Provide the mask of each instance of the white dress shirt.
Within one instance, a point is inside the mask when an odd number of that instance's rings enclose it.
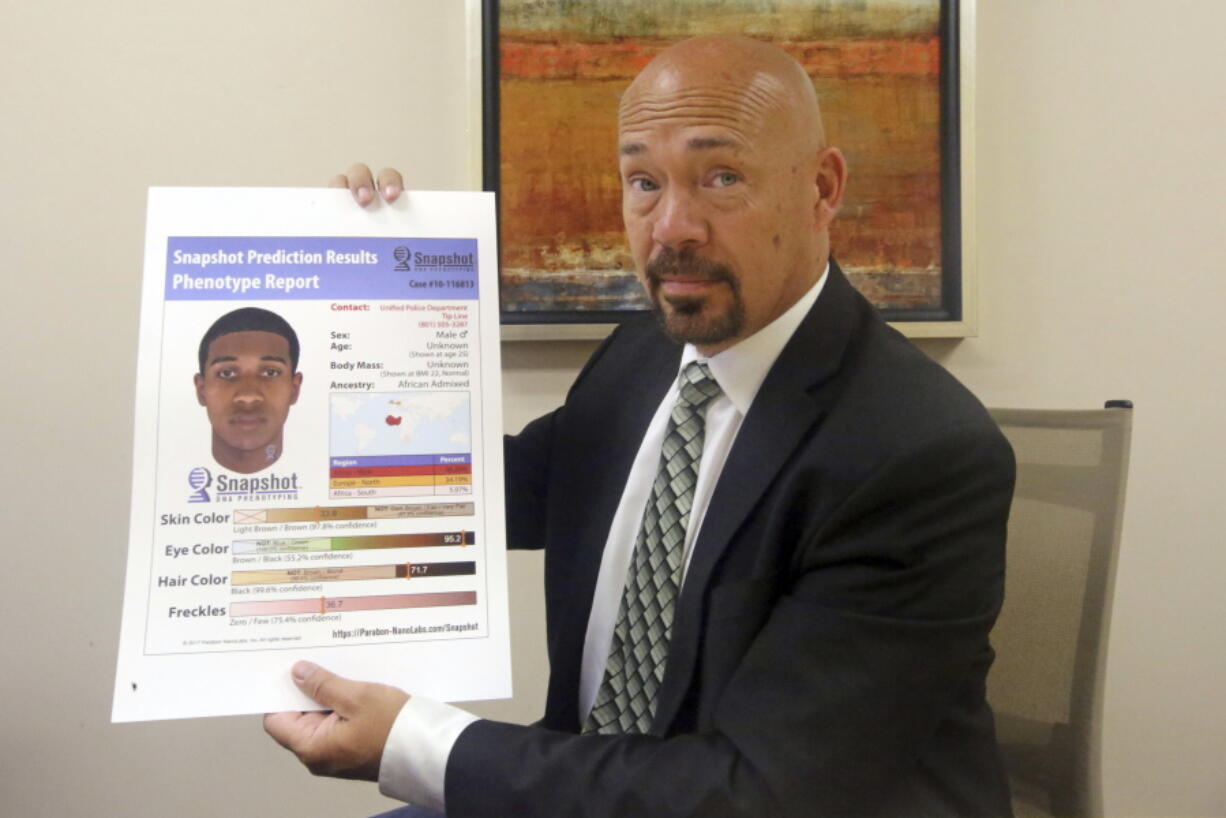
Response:
[[[692,345],[685,345],[678,371],[693,360],[706,361],[722,392],[706,406],[704,444],[685,542],[683,572],[687,569],[711,496],[742,422],[775,360],[818,298],[830,272],[828,266],[817,282],[791,307],[759,332],[706,360]],[[602,682],[626,575],[658,465],[669,416],[680,391],[675,381],[661,401],[642,440],[609,531],[600,566],[585,638],[579,693],[579,721],[585,720]],[[380,791],[386,796],[443,811],[446,761],[459,734],[478,717],[448,705],[413,695],[395,720],[384,749],[379,778]]]

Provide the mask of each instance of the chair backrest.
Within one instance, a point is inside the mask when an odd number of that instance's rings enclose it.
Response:
[[[1010,762],[1008,725],[1051,726],[1042,743],[1045,786],[1055,814],[1101,815],[1100,745],[1103,672],[1129,456],[1132,412],[1130,407],[1083,411],[995,409],[990,411],[1015,449],[1019,474],[1009,521],[1005,604],[991,638],[998,655],[988,680],[988,698],[997,713],[1007,767]]]

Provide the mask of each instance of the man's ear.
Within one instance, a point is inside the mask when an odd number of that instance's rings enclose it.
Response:
[[[818,199],[815,209],[815,226],[819,231],[827,228],[833,220],[839,209],[845,192],[848,174],[845,157],[838,148],[831,146],[822,150],[818,156],[818,168],[815,182],[818,190]]]
[[[206,401],[204,395],[204,390],[205,380],[203,375],[198,373],[194,375],[194,381],[198,403],[202,406],[206,406]]]
[[[303,379],[303,375],[301,372],[297,372],[291,377],[292,389],[292,393],[288,404],[292,405],[296,403],[298,399]]]

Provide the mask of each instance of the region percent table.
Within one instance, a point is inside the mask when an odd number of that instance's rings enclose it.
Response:
[[[330,497],[397,497],[431,495],[463,495],[472,493],[472,459],[469,453],[453,454],[349,456],[330,457]]]

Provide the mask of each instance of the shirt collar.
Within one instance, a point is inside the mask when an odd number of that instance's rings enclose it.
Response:
[[[742,416],[746,415],[767,374],[786,344],[815,303],[829,276],[829,262],[818,281],[786,311],[758,332],[710,358],[703,358],[692,344],[685,344],[681,360],[681,368],[693,360],[707,361],[713,376],[725,394]]]

